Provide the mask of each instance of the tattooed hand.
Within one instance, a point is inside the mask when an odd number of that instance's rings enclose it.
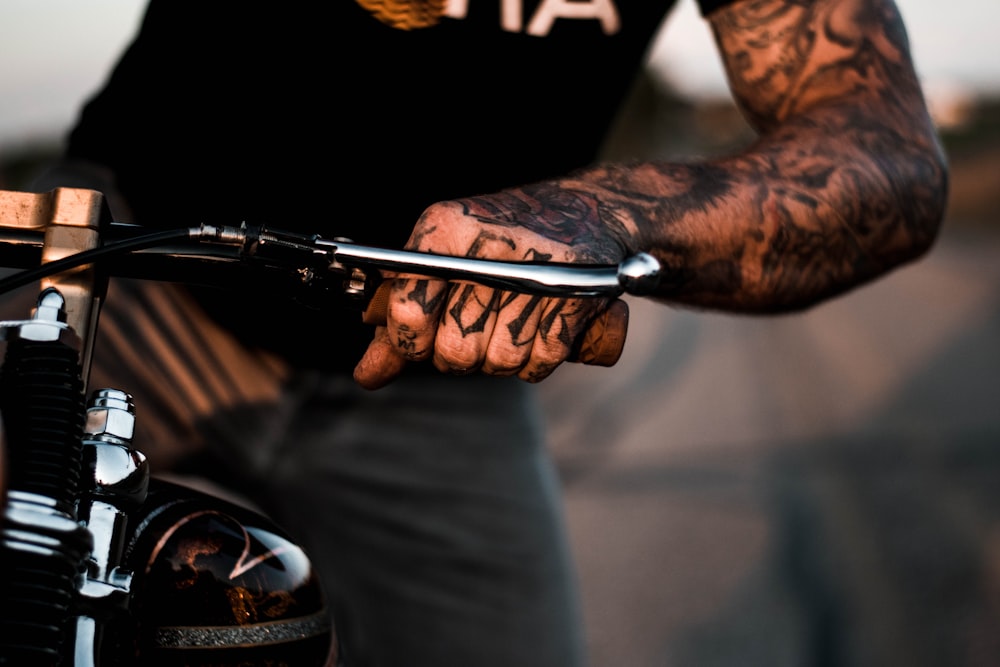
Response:
[[[558,299],[506,292],[466,283],[461,284],[402,275],[393,282],[386,327],[379,327],[374,340],[354,372],[359,385],[373,389],[385,385],[403,370],[407,362],[430,360],[439,371],[460,375],[478,372],[499,376],[517,376],[528,382],[540,382],[568,357],[574,343],[590,321],[608,304],[602,299]],[[407,249],[450,255],[513,261],[619,263],[627,254],[625,231],[603,212],[596,196],[583,190],[566,188],[556,183],[544,183],[486,196],[436,204],[425,211],[412,233]]]

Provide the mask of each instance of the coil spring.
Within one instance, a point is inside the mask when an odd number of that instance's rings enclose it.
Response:
[[[0,665],[59,665],[65,648],[71,606],[90,548],[90,533],[75,521],[75,502],[81,479],[81,439],[85,415],[85,402],[77,351],[59,342],[41,342],[17,339],[9,341],[0,380],[0,410],[3,416],[8,494],[3,520],[2,568],[3,598],[0,602]]]

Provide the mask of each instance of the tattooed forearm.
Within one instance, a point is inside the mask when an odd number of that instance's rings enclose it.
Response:
[[[848,106],[827,108],[785,122],[780,131],[764,136],[743,154],[706,164],[651,164],[631,168],[607,166],[580,174],[580,180],[602,189],[603,209],[616,209],[615,218],[630,220],[638,248],[651,249],[669,269],[660,289],[662,297],[696,306],[752,311],[777,311],[800,308],[854,286],[923,251],[932,240],[946,199],[946,174],[940,153],[924,138],[910,139],[907,134],[860,110]],[[649,196],[650,183],[661,182],[660,197]]]

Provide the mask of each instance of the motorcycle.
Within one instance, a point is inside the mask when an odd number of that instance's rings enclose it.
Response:
[[[116,277],[235,286],[249,272],[287,283],[290,289],[326,296],[357,309],[367,324],[384,322],[390,274],[415,274],[539,295],[606,298],[612,306],[585,331],[571,360],[606,367],[618,362],[625,340],[629,310],[621,294],[645,295],[655,284],[661,268],[653,257],[641,253],[617,265],[575,265],[531,262],[501,262],[380,248],[264,227],[200,225],[157,231],[113,221],[99,191],[58,187],[47,193],[0,191],[0,265],[15,271],[0,279],[0,295],[34,284],[39,288],[34,310],[23,319],[0,322],[0,338],[7,344],[0,375],[3,448],[2,593],[0,600],[0,665],[99,667],[198,665],[338,665],[337,632],[310,558],[276,523],[252,509],[151,473],[151,464],[134,442],[136,413],[131,394],[119,388],[88,387],[89,369],[109,279]]]

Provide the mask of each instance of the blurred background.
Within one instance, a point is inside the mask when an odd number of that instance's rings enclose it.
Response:
[[[915,60],[952,163],[952,197],[941,239],[929,255],[880,281],[803,314],[774,318],[747,318],[683,311],[633,299],[629,341],[620,363],[612,370],[568,365],[540,386],[565,491],[567,516],[578,565],[593,666],[1000,666],[1000,104],[1000,62],[994,41],[1000,3],[954,0],[896,0],[908,27]],[[58,145],[84,99],[98,87],[141,18],[141,0],[3,0],[0,17],[0,188],[15,190]],[[680,0],[607,144],[607,154],[679,158],[730,151],[748,140],[749,131],[729,99],[711,37],[692,0]]]

